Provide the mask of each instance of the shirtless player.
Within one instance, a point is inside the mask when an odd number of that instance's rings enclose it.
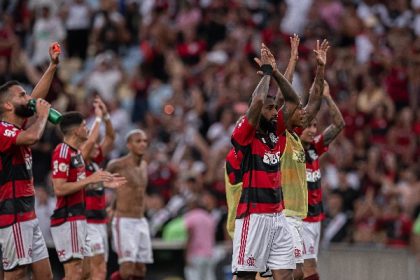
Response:
[[[129,132],[126,137],[127,146],[129,153],[125,156],[114,160],[109,163],[107,169],[110,172],[117,172],[127,179],[127,183],[116,190],[115,209],[112,225],[113,243],[118,255],[118,260],[120,267],[118,272],[114,273],[111,277],[112,280],[125,279],[144,279],[146,272],[146,263],[153,263],[152,249],[148,223],[144,216],[145,206],[144,202],[145,192],[148,180],[147,175],[147,164],[143,157],[148,145],[148,139],[144,131],[136,129]]]

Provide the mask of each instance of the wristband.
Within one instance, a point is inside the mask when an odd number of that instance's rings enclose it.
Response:
[[[103,119],[106,121],[110,120],[110,116],[108,112],[107,115],[106,113],[103,117]]]
[[[95,119],[95,122],[101,123],[102,121],[101,117],[97,116]]]
[[[261,67],[261,71],[262,71],[264,75],[272,75],[273,69],[273,67],[269,64],[263,64]]]

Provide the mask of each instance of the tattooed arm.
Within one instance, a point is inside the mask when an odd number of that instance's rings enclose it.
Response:
[[[345,126],[345,122],[340,111],[339,110],[337,106],[333,100],[330,94],[328,83],[324,80],[324,85],[323,96],[326,101],[332,120],[332,124],[327,127],[323,132],[324,145],[326,146],[330,144],[338,135],[343,129]]]
[[[294,75],[296,65],[299,57],[298,56],[298,50],[300,39],[298,35],[294,34],[294,36],[290,38],[291,51],[290,52],[290,58],[286,69],[284,75],[287,80],[292,84],[293,78],[293,73]]]
[[[316,75],[312,86],[311,86],[308,103],[305,107],[306,115],[305,113],[304,127],[308,126],[310,122],[314,119],[319,110],[321,106],[322,96],[324,84],[324,73],[325,69],[327,52],[329,48],[328,40],[323,40],[320,46],[317,39],[317,45],[314,51],[316,55],[317,65]]]

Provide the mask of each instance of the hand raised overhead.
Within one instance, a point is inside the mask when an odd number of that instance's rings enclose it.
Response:
[[[325,38],[320,45],[319,40],[317,40],[316,49],[313,50],[316,55],[317,64],[321,66],[325,66],[326,64],[327,56],[327,52],[330,46],[328,42]]]

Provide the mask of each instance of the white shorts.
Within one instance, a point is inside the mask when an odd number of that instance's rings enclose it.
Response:
[[[233,243],[232,273],[251,271],[254,272],[265,272],[268,268],[272,270],[285,269],[295,269],[295,264],[293,250],[293,241],[289,226],[286,221],[285,217],[281,212],[274,214],[253,214],[241,219],[236,219]]]
[[[321,232],[321,222],[307,222],[303,221],[303,227],[302,236],[304,244],[303,257],[305,259],[317,259],[320,238]]]
[[[21,266],[30,264],[48,258],[48,251],[38,223],[38,219],[36,217],[35,219],[28,221],[16,223],[8,227],[0,229],[0,245],[2,249],[2,257],[3,269],[6,271],[14,269],[17,266]]]
[[[60,262],[65,262],[71,259],[82,259],[85,257],[92,256],[90,248],[89,239],[87,233],[87,225],[86,220],[78,220],[76,221],[68,221],[58,226],[51,227],[51,232],[57,253]]]
[[[105,224],[87,223],[87,226],[88,236],[90,244],[91,252],[93,256],[103,254],[106,262],[108,259],[108,240],[107,225]]]
[[[134,218],[119,217],[115,217],[112,222],[113,245],[118,255],[118,263],[120,264],[125,262],[144,263],[153,263],[153,257],[150,233],[149,226],[146,218],[142,218],[138,219]]]
[[[302,263],[304,262],[303,255],[303,241],[302,234],[303,228],[302,224],[303,222],[301,218],[293,217],[287,217],[286,215],[286,220],[290,226],[293,238],[295,263]]]

